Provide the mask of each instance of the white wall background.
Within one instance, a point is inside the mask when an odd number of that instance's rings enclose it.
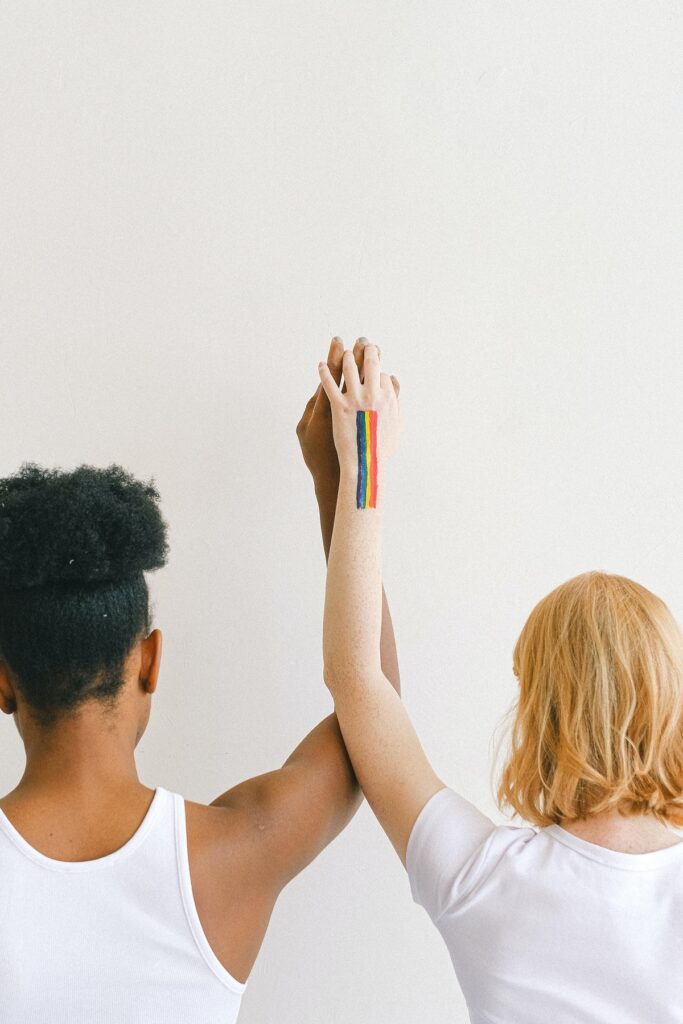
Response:
[[[150,725],[138,749],[140,778],[207,802],[241,778],[276,766],[330,705],[321,677],[320,637],[325,569],[310,478],[300,458],[294,428],[334,333],[350,346],[361,333],[382,346],[386,368],[400,377],[406,430],[390,481],[384,576],[396,627],[406,702],[441,776],[499,821],[489,782],[491,734],[515,693],[511,648],[533,604],[558,583],[591,567],[627,574],[656,591],[682,619],[681,530],[683,195],[683,8],[676,1],[286,2],[273,0],[124,2],[5,0],[0,6],[0,474],[15,472],[23,459],[64,468],[117,461],[142,477],[154,476],[171,529],[171,564],[149,579],[165,641],[164,664]],[[365,807],[347,831],[282,897],[243,1002],[242,1024],[451,1024],[467,1018],[440,936],[410,897],[403,869]],[[13,722],[5,718],[0,759],[2,793],[15,786],[24,763]]]

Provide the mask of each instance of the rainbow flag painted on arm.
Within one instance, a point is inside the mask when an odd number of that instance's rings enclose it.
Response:
[[[376,508],[377,488],[377,411],[373,410],[357,411],[356,423],[357,427],[358,466],[357,503],[357,508]]]

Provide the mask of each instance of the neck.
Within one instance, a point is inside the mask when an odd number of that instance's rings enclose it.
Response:
[[[682,842],[668,826],[657,819],[651,813],[625,816],[614,810],[600,812],[585,819],[568,820],[564,818],[559,824],[567,831],[588,841],[617,851],[639,853],[648,852]]]
[[[86,799],[91,796],[140,785],[134,756],[135,742],[125,718],[108,716],[97,709],[56,724],[48,729],[33,728],[23,735],[26,752],[26,765],[22,778],[13,793],[76,794]]]

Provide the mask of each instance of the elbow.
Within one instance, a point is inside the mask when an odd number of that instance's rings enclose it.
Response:
[[[328,689],[332,692],[334,685],[334,675],[331,667],[329,662],[325,661],[323,665],[323,680]]]
[[[341,665],[333,660],[327,660],[323,663],[323,679],[326,686],[333,696],[338,689],[343,684],[346,674]]]
[[[323,681],[334,698],[341,694],[359,690],[366,690],[373,687],[377,681],[384,679],[380,661],[375,663],[346,660],[342,662],[331,659],[326,659],[323,666]]]

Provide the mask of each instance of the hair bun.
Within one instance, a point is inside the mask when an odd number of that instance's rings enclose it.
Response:
[[[136,480],[120,466],[113,464],[104,469],[84,464],[69,472],[42,468],[34,463],[24,462],[17,474],[0,480],[0,590],[26,589],[64,581],[90,582],[120,580],[165,565],[168,552],[167,527],[158,508],[159,495],[152,479],[147,483]]]

